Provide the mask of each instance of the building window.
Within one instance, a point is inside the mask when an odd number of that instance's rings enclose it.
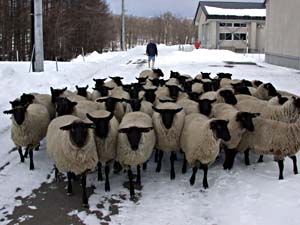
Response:
[[[220,33],[219,36],[219,40],[232,40],[232,34],[230,33]]]
[[[234,27],[246,27],[246,23],[234,23]]]
[[[219,26],[222,27],[232,27],[232,23],[219,23]]]
[[[235,33],[234,36],[234,40],[246,40],[246,36],[247,37],[246,33]]]

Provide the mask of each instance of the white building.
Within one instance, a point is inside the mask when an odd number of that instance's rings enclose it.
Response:
[[[198,28],[198,40],[201,41],[202,48],[215,49],[227,49],[238,52],[264,52],[265,48],[265,27],[266,11],[264,3],[226,2],[199,1],[197,11],[194,19],[194,23]]]

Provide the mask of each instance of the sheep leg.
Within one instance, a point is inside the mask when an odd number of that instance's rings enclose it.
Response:
[[[297,159],[295,155],[294,156],[290,156],[290,157],[293,161],[293,168],[294,174],[298,174],[297,161]]]
[[[33,154],[33,148],[30,148],[29,150],[30,164],[30,170],[34,170]]]
[[[122,167],[120,163],[116,161],[115,160],[114,164],[113,168],[114,166],[114,172],[115,174],[119,174],[119,173],[122,169]]]
[[[137,174],[136,183],[137,185],[141,185],[141,176],[140,165],[137,165]]]
[[[26,147],[24,155],[24,158],[28,158],[29,148],[30,147]]]
[[[18,152],[20,156],[20,160],[23,164],[24,160],[24,156],[22,152],[22,147],[19,147],[18,150]]]
[[[130,167],[128,170],[129,185],[130,191],[130,198],[133,199],[135,194],[134,191],[133,179],[133,175]]]
[[[227,168],[228,170],[232,169],[234,163],[235,157],[237,153],[238,152],[234,149],[229,149],[225,148],[224,151],[225,149],[225,160],[223,164],[223,168],[226,170]]]
[[[263,155],[260,155],[258,161],[256,162],[260,163],[264,162],[263,159]]]
[[[110,188],[109,175],[110,168],[109,165],[106,165],[105,168],[105,191],[110,191]]]
[[[171,152],[170,160],[171,164],[171,168],[170,177],[171,180],[175,179],[175,175],[174,162],[176,157],[176,153],[175,152]]]
[[[155,163],[157,163],[159,159],[159,151],[157,148],[155,151],[155,158],[154,156]]]
[[[197,171],[198,169],[199,168],[195,167],[194,166],[192,175],[190,179],[190,184],[191,186],[194,185]]]
[[[284,165],[283,160],[279,160],[278,162],[279,172],[279,180],[285,179],[283,177],[283,173]]]
[[[202,165],[202,168],[204,172],[203,183],[203,188],[206,189],[209,187],[208,184],[207,177],[208,169],[208,165]]]
[[[55,181],[58,181],[59,180],[58,175],[59,171],[56,166],[57,165],[54,165],[55,177]]]
[[[147,160],[144,164],[143,162],[143,170],[144,172],[147,168]]]
[[[187,170],[187,162],[185,153],[183,153],[184,157],[183,161],[182,174],[185,174]]]
[[[39,151],[40,144],[38,144],[35,148],[34,150],[37,151]]]
[[[88,208],[88,200],[86,190],[86,175],[82,175],[81,183],[82,185],[82,199],[83,207]]]
[[[244,153],[245,165],[248,166],[250,165],[249,154],[249,149],[247,149]]]
[[[67,172],[67,178],[68,182],[67,191],[67,195],[70,196],[73,194],[72,187],[71,179],[72,177],[72,173],[71,172]]]
[[[102,166],[101,162],[99,162],[97,163],[98,171],[98,181],[103,181],[102,170]]]
[[[161,166],[162,160],[164,153],[162,150],[157,150],[159,151],[159,155],[157,164],[156,171],[158,174],[161,170]]]

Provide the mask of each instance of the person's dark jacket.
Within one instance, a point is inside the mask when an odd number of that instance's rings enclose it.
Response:
[[[155,43],[149,43],[147,46],[146,50],[146,54],[149,56],[157,56],[158,52],[157,51],[157,47]]]

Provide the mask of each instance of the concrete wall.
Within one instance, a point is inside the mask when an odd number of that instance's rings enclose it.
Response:
[[[268,0],[267,3],[267,14],[266,45],[266,61],[270,63],[293,68],[300,69],[300,15],[299,11],[300,7],[300,0],[290,0],[286,1],[280,0]]]

